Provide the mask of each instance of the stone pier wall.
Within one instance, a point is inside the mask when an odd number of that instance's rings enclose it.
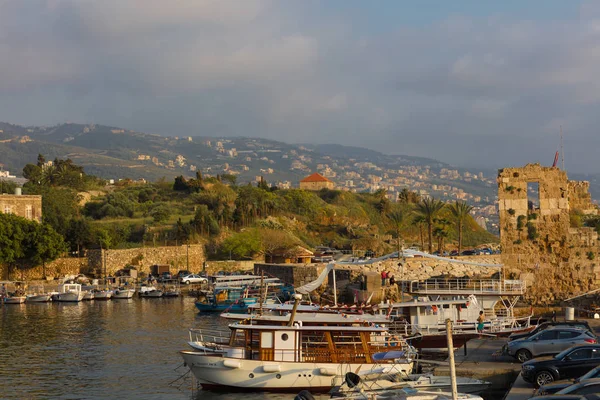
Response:
[[[51,278],[58,278],[67,275],[78,274],[83,270],[87,270],[87,258],[68,258],[60,258],[45,265],[45,267],[41,265],[30,268],[19,269],[14,267],[9,270],[8,265],[0,265],[0,280],[23,280],[27,281],[32,280],[40,280],[46,277]]]
[[[195,273],[201,272],[205,261],[204,245],[194,245],[151,247],[138,248],[121,250],[92,250],[88,251],[89,264],[88,265],[87,274],[99,276],[103,275],[104,271],[104,261],[106,258],[106,265],[107,273],[111,275],[128,265],[136,266],[139,272],[146,273],[150,273],[150,265],[161,264],[167,264],[171,266],[171,272],[174,273],[182,269],[187,269]]]

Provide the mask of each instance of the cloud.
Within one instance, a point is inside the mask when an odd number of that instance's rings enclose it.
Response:
[[[558,126],[562,125],[572,144],[586,143],[566,165],[582,171],[600,167],[593,149],[600,144],[597,110],[600,100],[600,8],[593,2],[585,3],[574,17],[525,19],[514,13],[497,13],[476,17],[456,13],[423,25],[379,24],[378,14],[405,11],[388,4],[371,13],[353,14],[351,6],[328,9],[327,2],[290,3],[267,0],[185,0],[26,1],[0,1],[0,121],[47,124],[68,120],[102,123],[166,134],[248,135],[298,142],[335,142],[372,147],[382,151],[434,157],[461,165],[486,164],[492,168],[540,160],[554,152]]]

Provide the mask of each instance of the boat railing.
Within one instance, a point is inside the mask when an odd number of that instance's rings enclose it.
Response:
[[[191,342],[199,342],[219,344],[228,344],[230,340],[231,332],[230,330],[221,329],[189,329],[189,336]]]
[[[461,278],[456,278],[452,279],[431,279],[424,281],[411,281],[409,284],[409,292],[413,293],[426,294],[430,293],[435,294],[446,293],[450,294],[455,293],[482,294],[516,294],[521,295],[525,292],[526,286],[525,282],[520,280],[477,280]]]

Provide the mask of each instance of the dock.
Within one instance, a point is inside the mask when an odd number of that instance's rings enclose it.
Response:
[[[514,387],[520,377],[521,363],[512,357],[505,355],[496,355],[505,343],[507,343],[507,339],[503,338],[484,338],[482,339],[474,339],[467,342],[467,350],[465,355],[464,347],[459,348],[455,353],[455,363],[457,376],[468,377],[485,380],[492,383],[490,391],[501,393],[505,393],[509,388]],[[514,396],[516,397],[511,397],[512,389],[504,400],[525,400],[532,396],[534,390],[532,386],[523,381],[521,387],[521,391],[515,391]],[[434,369],[435,375],[450,375],[449,366],[439,366]],[[523,393],[518,397],[518,393]]]

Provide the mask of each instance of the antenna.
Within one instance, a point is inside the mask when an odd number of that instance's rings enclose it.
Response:
[[[562,125],[560,125],[560,144],[561,152],[560,150],[561,156],[562,170],[565,171],[564,160],[564,155],[563,140],[563,136]]]

